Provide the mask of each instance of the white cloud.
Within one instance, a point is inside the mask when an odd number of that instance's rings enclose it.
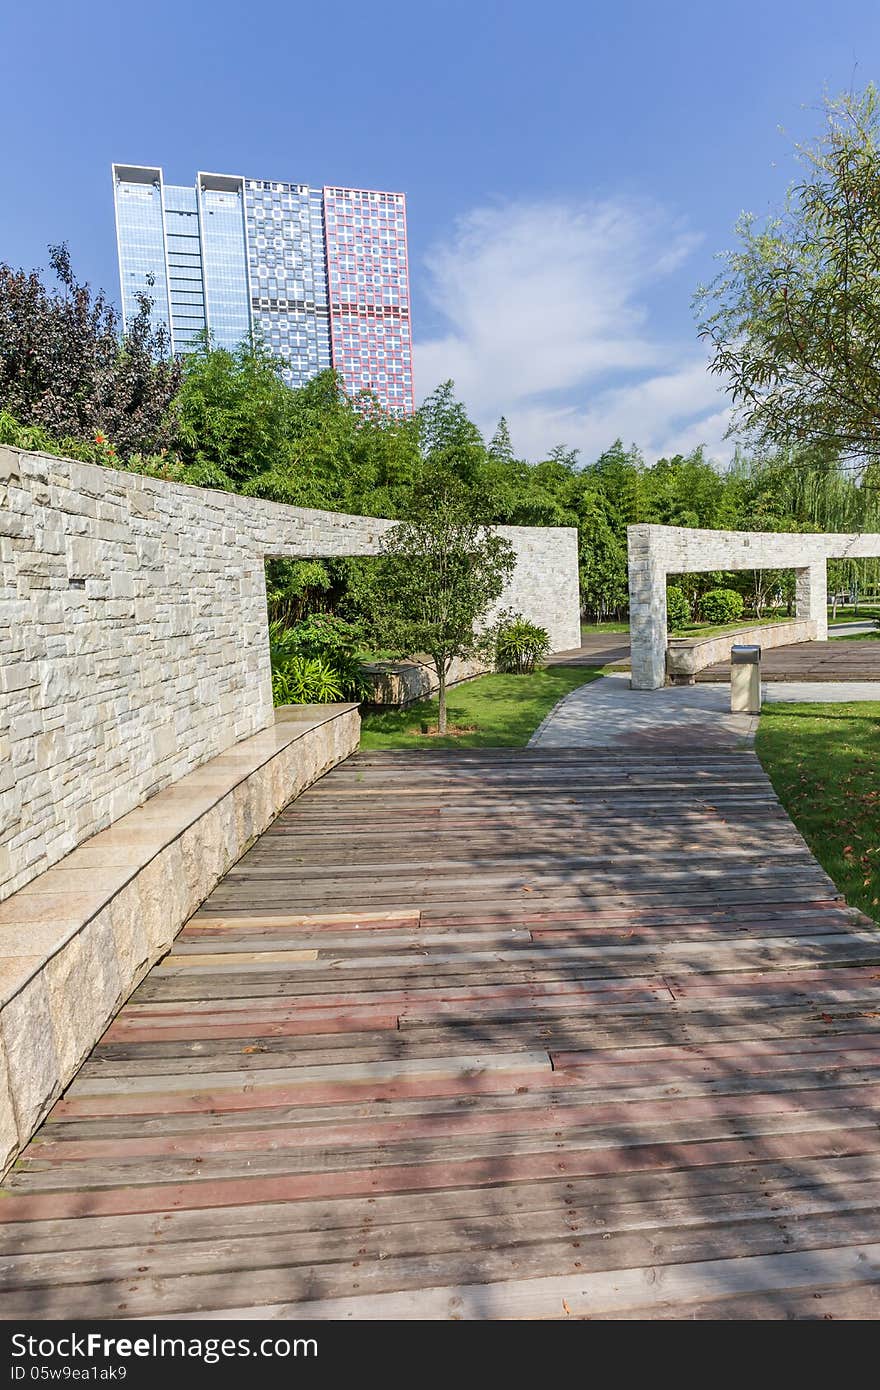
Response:
[[[668,339],[651,321],[645,301],[656,284],[685,265],[700,239],[658,206],[624,199],[591,204],[521,203],[475,210],[458,222],[448,240],[434,247],[426,259],[428,297],[449,328],[444,334],[416,345],[417,388],[422,395],[443,379],[453,377],[458,393],[482,427],[490,432],[502,412],[509,420],[515,448],[526,457],[540,458],[557,442],[580,448],[586,462],[617,437],[637,442],[649,458],[706,443],[715,457],[728,457],[726,405],[693,338],[683,343]]]

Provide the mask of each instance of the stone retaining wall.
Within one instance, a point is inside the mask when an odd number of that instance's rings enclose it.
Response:
[[[810,620],[745,627],[728,633],[693,639],[688,638],[670,639],[667,648],[667,673],[673,684],[692,683],[696,672],[714,664],[729,659],[732,646],[757,644],[765,649],[813,640],[817,638],[817,623]]]
[[[225,749],[272,723],[264,561],[266,556],[309,557],[375,555],[390,521],[285,506],[0,446],[0,900],[22,887],[83,841]],[[563,528],[499,528],[514,544],[518,564],[499,606],[515,608],[548,629],[554,648],[577,645],[579,629],[576,531]]]
[[[180,928],[257,836],[264,831],[284,805],[357,748],[361,722],[355,705],[288,707],[277,712],[273,725],[211,760],[83,844],[55,866],[0,905],[0,1175],[21,1150],[131,992],[168,949]]]
[[[437,691],[439,683],[434,663],[402,662],[386,661],[365,664],[364,670],[373,688],[369,703],[381,706],[399,707],[430,696]],[[447,682],[449,687],[489,672],[495,668],[483,660],[467,661],[453,660]]]

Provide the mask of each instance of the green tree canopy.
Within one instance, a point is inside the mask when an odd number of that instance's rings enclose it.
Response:
[[[790,189],[785,211],[760,227],[749,214],[738,223],[740,247],[724,255],[724,269],[713,284],[697,292],[699,333],[712,347],[712,369],[730,386],[735,408],[734,427],[764,446],[817,445],[842,456],[880,456],[880,108],[877,89],[871,86],[861,95],[847,95],[825,102],[825,129],[815,144],[798,149],[805,175]]]
[[[431,657],[439,679],[439,734],[447,730],[447,679],[453,660],[472,657],[486,650],[492,639],[484,628],[488,613],[501,594],[516,562],[511,544],[475,519],[473,500],[451,471],[435,468],[426,474],[422,485],[413,498],[411,512],[383,538],[381,557],[372,568],[365,604],[374,638],[380,646],[393,648],[400,657]]]

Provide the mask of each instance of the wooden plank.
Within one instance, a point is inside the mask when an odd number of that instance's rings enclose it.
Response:
[[[211,914],[201,910],[187,924],[187,930],[201,929],[216,931],[227,929],[255,928],[261,930],[280,928],[284,929],[303,928],[311,930],[329,930],[357,926],[362,929],[387,930],[391,928],[413,929],[419,926],[419,913],[400,914],[391,912],[334,913],[330,915],[325,914],[279,913],[268,915],[256,915],[249,913],[230,917]]]
[[[260,1305],[241,1305],[203,1311],[207,1318],[266,1318],[388,1320],[602,1317],[625,1310],[649,1310],[659,1305],[685,1304],[705,1296],[706,1288],[722,1289],[726,1295],[797,1291],[877,1284],[880,1279],[880,1245],[873,1243],[792,1253],[717,1260],[581,1274],[469,1284],[462,1283],[415,1290]]]
[[[507,1249],[512,1260],[523,1245],[559,1241],[563,1248],[549,1255],[557,1261],[570,1250],[572,1260],[617,1258],[644,1259],[649,1238],[656,1245],[670,1239],[678,1245],[696,1226],[717,1224],[717,1199],[695,1198],[692,1206],[675,1199],[640,1202],[632,1209],[611,1205],[594,1214],[572,1216],[563,1208],[522,1212],[498,1211],[485,1215],[400,1223],[393,1226],[317,1229],[291,1241],[290,1232],[261,1231],[260,1260],[263,1268],[306,1267],[355,1258],[360,1268],[369,1261],[382,1260],[390,1283],[402,1280],[401,1259],[466,1251],[475,1243],[494,1251]],[[129,1278],[132,1264],[150,1280],[179,1279],[181,1275],[241,1270],[253,1263],[252,1236],[215,1232],[209,1237],[187,1241],[153,1241],[113,1253],[114,1247],[8,1256],[0,1268],[0,1290],[57,1288],[62,1285]],[[723,1227],[752,1227],[748,1234],[751,1247],[772,1238],[771,1221],[777,1230],[783,1221],[805,1223],[806,1218],[862,1213],[867,1222],[876,1214],[880,1183],[867,1183],[840,1193],[832,1200],[814,1188],[779,1199],[750,1193],[731,1197]],[[626,1256],[621,1241],[609,1248],[609,1228],[629,1238]],[[689,1235],[692,1249],[700,1237]]]
[[[819,1215],[809,1225],[797,1226],[793,1237],[787,1237],[776,1220],[735,1225],[706,1238],[661,1229],[652,1240],[639,1234],[614,1233],[607,1242],[602,1236],[568,1237],[483,1249],[477,1267],[488,1283],[501,1278],[520,1282],[563,1276],[579,1278],[592,1272],[605,1275],[610,1258],[624,1263],[624,1268],[642,1267],[652,1258],[660,1273],[671,1267],[656,1255],[657,1248],[680,1239],[683,1259],[691,1255],[696,1244],[709,1257],[719,1254],[725,1241],[739,1261],[771,1256],[787,1245],[804,1258],[814,1248],[826,1250],[831,1242],[851,1241],[857,1250],[867,1240],[855,1214]],[[311,1299],[317,1282],[328,1302],[353,1290],[362,1298],[443,1282],[450,1288],[475,1275],[474,1261],[456,1252],[372,1259],[360,1257],[303,1265],[288,1243],[268,1239],[268,1248],[279,1264],[261,1263],[249,1268],[247,1293],[256,1304],[270,1298]],[[160,1317],[192,1306],[212,1308],[242,1293],[240,1270],[150,1278],[149,1266],[121,1284],[36,1286],[46,1316],[53,1316],[65,1306],[73,1317],[87,1316],[99,1291],[104,1294],[105,1316]],[[6,1316],[21,1316],[32,1303],[33,1293],[27,1288],[3,1295]],[[681,1258],[671,1268],[681,1269]]]
[[[880,1182],[880,1156],[871,1154],[707,1168],[543,1180],[493,1188],[472,1188],[298,1202],[276,1202],[223,1208],[222,1234],[253,1239],[273,1233],[351,1233],[360,1243],[372,1233],[391,1238],[398,1227],[412,1238],[437,1223],[461,1226],[484,1217],[561,1213],[569,1230],[643,1229],[658,1211],[680,1225],[698,1225],[722,1211],[744,1217],[765,1211],[769,1201],[783,1217],[790,1203],[797,1212],[800,1203],[819,1204],[818,1209],[843,1209],[848,1193],[856,1200],[862,1186]],[[0,1224],[0,1250],[6,1256],[73,1250],[96,1252],[126,1246],[212,1242],[218,1237],[217,1210],[201,1209],[72,1218]]]
[[[851,1106],[880,1107],[880,1080],[862,1085],[835,1087],[830,1098],[823,1090],[793,1092],[748,1092],[709,1097],[669,1097],[654,1102],[628,1099],[549,1107],[535,1106],[502,1110],[463,1110],[373,1119],[366,1116],[357,1122],[295,1123],[209,1133],[122,1138],[62,1139],[45,1138],[21,1162],[42,1165],[94,1159],[122,1160],[152,1156],[223,1154],[268,1150],[343,1147],[467,1135],[549,1133],[557,1139],[579,1128],[633,1124],[633,1109],[639,1126],[668,1124],[673,1117],[680,1122],[709,1119],[718,1122],[733,1116],[794,1115],[804,1122],[816,1110],[827,1114],[839,1107],[849,1116]]]
[[[0,1203],[0,1223],[33,1221],[72,1216],[91,1216],[239,1205],[279,1200],[288,1201],[340,1196],[370,1196],[383,1193],[422,1191],[459,1186],[494,1186],[500,1177],[497,1157],[455,1161],[293,1173],[183,1181],[67,1191],[7,1191]],[[875,1122],[869,1126],[761,1136],[759,1140],[741,1139],[574,1150],[562,1154],[542,1152],[506,1156],[502,1178],[509,1183],[561,1176],[570,1177],[793,1158],[880,1152],[880,1136]]]

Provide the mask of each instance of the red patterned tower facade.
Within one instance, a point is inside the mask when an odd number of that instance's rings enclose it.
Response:
[[[391,414],[408,415],[414,410],[411,326],[405,196],[401,193],[324,187],[324,221],[332,362],[347,391],[354,396],[361,391],[371,391]]]

